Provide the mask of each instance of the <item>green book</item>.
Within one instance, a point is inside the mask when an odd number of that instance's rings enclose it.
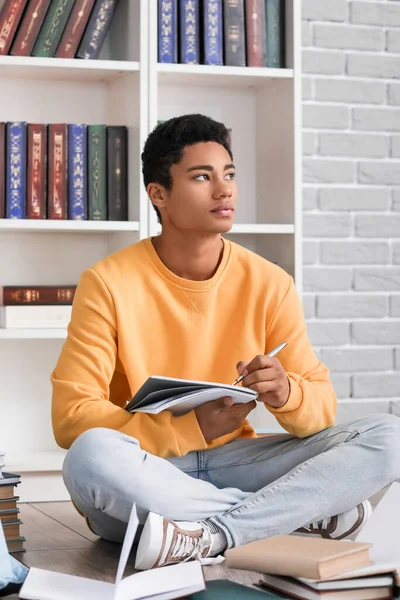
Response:
[[[88,216],[89,220],[107,220],[107,161],[106,157],[107,137],[106,125],[88,125]]]
[[[39,33],[32,55],[38,57],[54,57],[57,47],[59,43],[75,0],[54,0],[51,4]]]
[[[267,43],[267,67],[272,68],[280,68],[284,67],[284,30],[283,7],[283,0],[266,0]]]
[[[246,586],[226,579],[222,580],[216,580],[206,581],[206,590],[187,596],[188,600],[252,600],[257,598],[260,600],[282,600],[282,596],[268,591]]]

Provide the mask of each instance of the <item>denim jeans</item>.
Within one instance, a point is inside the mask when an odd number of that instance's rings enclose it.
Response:
[[[99,428],[88,430],[76,439],[67,453],[64,464],[64,481],[74,503],[88,519],[93,530],[102,538],[122,542],[133,503],[137,505],[139,521],[143,523],[149,511],[177,520],[197,521],[209,518],[226,533],[229,548],[261,538],[290,533],[302,526],[349,510],[400,477],[400,419],[393,415],[373,415],[349,424],[335,426],[303,439],[287,434],[271,435],[254,439],[237,439],[223,446],[205,451],[194,451],[182,457],[163,459],[144,451],[136,439],[111,429]]]

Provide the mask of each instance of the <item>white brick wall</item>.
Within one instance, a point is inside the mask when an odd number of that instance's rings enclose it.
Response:
[[[304,308],[309,334],[319,357],[328,365],[339,400],[338,422],[367,414],[389,411],[400,416],[400,0],[303,0],[303,126]]]

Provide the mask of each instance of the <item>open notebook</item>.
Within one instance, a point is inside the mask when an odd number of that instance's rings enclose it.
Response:
[[[253,390],[239,386],[209,382],[171,378],[158,376],[149,377],[125,408],[129,412],[142,412],[156,414],[164,410],[169,410],[176,416],[182,415],[196,408],[201,404],[227,396],[233,397],[234,403],[245,403],[256,399],[258,394]]]
[[[157,600],[168,600],[182,597],[205,589],[205,585],[201,566],[198,560],[136,573],[125,578],[123,576],[137,528],[138,522],[135,504],[133,506],[122,548],[115,581],[111,583],[34,568],[31,568],[19,593],[20,598],[28,600],[139,600],[149,598],[157,598]]]

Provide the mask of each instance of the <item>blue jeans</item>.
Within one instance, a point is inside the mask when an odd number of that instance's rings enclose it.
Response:
[[[351,509],[400,477],[400,419],[393,415],[374,415],[349,424],[334,426],[302,440],[286,433],[253,439],[237,439],[221,447],[205,451],[191,452],[185,456],[163,459],[142,450],[137,439],[110,429],[97,428],[86,431],[72,445],[67,454],[64,465],[64,481],[74,503],[88,519],[93,530],[102,538],[122,542],[133,503],[137,505],[139,521],[143,523],[149,511],[177,520],[196,521],[209,518],[226,533],[229,548],[261,538],[290,533],[302,526]]]

